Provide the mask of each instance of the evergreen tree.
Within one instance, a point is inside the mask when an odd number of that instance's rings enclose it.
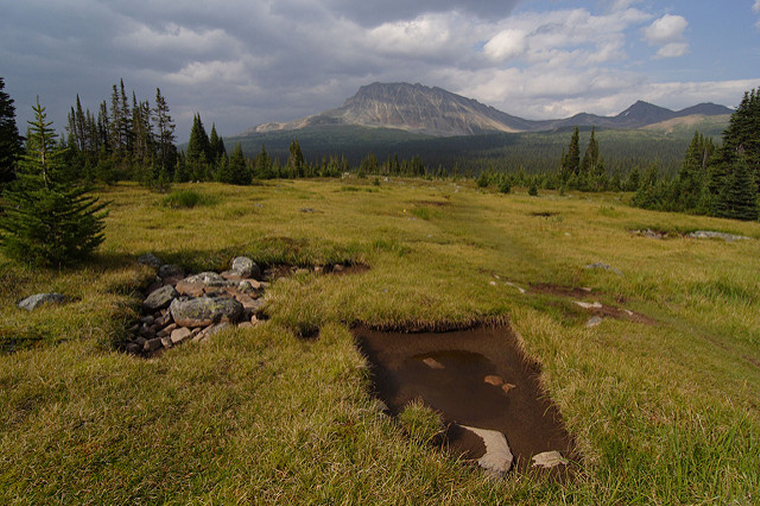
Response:
[[[66,152],[56,144],[56,135],[46,117],[45,109],[38,103],[34,106],[35,120],[30,122],[27,150],[19,162],[18,178],[4,193],[6,203],[5,214],[0,221],[0,244],[8,257],[32,264],[60,267],[84,259],[104,240],[105,205],[89,194],[89,188],[76,181],[71,180],[64,168],[62,160]]]
[[[212,124],[212,127],[209,139],[209,147],[211,158],[215,163],[223,157],[227,155],[226,150],[223,139],[218,135],[215,128],[215,124]]]
[[[21,151],[21,139],[16,124],[14,100],[4,91],[5,85],[4,79],[0,76],[0,184],[7,182],[13,179],[15,175],[15,168],[16,160]]]
[[[715,204],[716,216],[750,221],[758,219],[758,205],[756,187],[754,176],[746,160],[741,158],[736,163],[732,172],[727,178]]]
[[[561,171],[562,179],[565,181],[569,180],[571,176],[579,174],[580,168],[579,130],[577,126],[571,136],[571,140],[566,153],[564,154],[561,165]]]
[[[586,150],[583,157],[579,172],[587,176],[594,175],[598,175],[598,170],[597,166],[599,162],[600,158],[599,146],[595,136],[595,128],[592,127],[591,136]]]
[[[731,117],[729,125],[723,135],[723,161],[732,164],[742,158],[746,161],[754,175],[756,182],[760,185],[760,89],[754,89],[745,93],[743,99]]]
[[[153,113],[153,120],[155,124],[156,132],[156,142],[157,158],[159,167],[169,172],[174,170],[177,162],[177,150],[175,144],[175,125],[170,114],[169,107],[159,88],[156,89],[155,106]]]
[[[300,144],[296,138],[291,143],[289,151],[290,151],[287,167],[292,177],[302,177],[303,175],[305,163],[305,159],[301,149]]]
[[[209,164],[210,160],[210,145],[208,136],[206,132],[199,114],[196,113],[192,127],[186,155],[186,162],[190,175],[193,180],[204,180],[208,178]]]
[[[243,153],[241,143],[236,143],[232,156],[229,159],[229,180],[223,182],[240,185],[250,184],[251,180],[251,175],[248,170],[245,157]]]
[[[254,172],[254,177],[260,179],[270,179],[273,177],[272,168],[272,160],[267,151],[265,145],[262,144],[262,148],[260,154],[256,158]]]

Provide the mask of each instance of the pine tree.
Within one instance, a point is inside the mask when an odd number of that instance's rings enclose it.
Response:
[[[0,184],[12,180],[15,176],[15,168],[16,160],[21,151],[21,139],[16,125],[14,100],[4,91],[5,85],[4,79],[0,76]]]
[[[34,107],[35,120],[30,122],[27,150],[19,162],[18,179],[4,193],[6,203],[5,214],[0,221],[0,244],[8,257],[32,264],[60,267],[85,259],[104,239],[105,204],[89,194],[89,188],[76,181],[71,180],[63,166],[64,150],[57,145],[55,132],[47,120],[45,110],[38,102]]]
[[[251,183],[251,175],[248,169],[245,157],[243,153],[241,143],[236,143],[232,156],[229,159],[229,180],[223,182],[239,185],[246,185]]]
[[[720,217],[751,221],[758,219],[758,206],[756,185],[753,174],[746,159],[741,158],[734,166],[733,171],[729,174],[723,187],[716,200],[715,207],[715,214]]]
[[[156,130],[156,145],[158,164],[162,169],[166,169],[167,172],[174,170],[177,160],[177,150],[175,144],[175,125],[170,114],[169,107],[159,88],[156,89],[155,106],[153,113],[153,118]]]
[[[273,177],[272,168],[272,160],[267,151],[265,145],[262,144],[262,148],[260,154],[256,158],[254,172],[254,177],[260,179],[270,179]]]
[[[561,176],[564,181],[568,181],[571,176],[579,174],[580,168],[579,130],[577,126],[572,135],[570,143],[567,151],[563,156],[561,166]]]
[[[597,167],[600,157],[599,146],[595,136],[595,128],[592,127],[591,136],[580,166],[580,173],[587,176],[592,175],[598,175]]]
[[[291,177],[302,177],[304,169],[305,161],[300,145],[297,139],[294,139],[291,143],[289,151],[290,153],[287,166],[292,175]]]
[[[227,155],[226,150],[223,139],[218,135],[215,128],[215,124],[212,124],[211,132],[209,138],[209,148],[212,161],[216,162],[223,157]]]
[[[203,180],[208,178],[209,164],[211,162],[210,153],[210,146],[209,139],[202,122],[200,115],[196,113],[190,135],[186,156],[187,167],[193,180]]]

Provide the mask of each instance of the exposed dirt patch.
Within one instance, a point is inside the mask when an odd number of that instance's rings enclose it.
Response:
[[[551,212],[545,211],[547,212],[533,212],[529,213],[530,216],[539,217],[552,217],[560,215],[560,213],[558,212]]]
[[[650,317],[641,313],[600,303],[585,304],[581,306],[577,302],[576,304],[582,307],[594,315],[603,318],[612,318],[620,320],[626,320],[642,324],[651,325],[656,325],[657,321]]]
[[[601,292],[594,292],[591,288],[581,287],[570,287],[546,283],[530,284],[532,292],[566,297],[585,298],[590,297],[593,295],[597,295]]]
[[[395,415],[414,400],[419,399],[442,414],[446,422],[499,431],[505,435],[515,459],[515,468],[522,470],[530,469],[532,456],[555,449],[571,460],[578,460],[574,443],[565,428],[559,410],[547,397],[539,382],[540,366],[526,359],[520,350],[515,335],[507,325],[494,326],[479,326],[471,329],[420,333],[387,332],[358,327],[353,330],[360,348],[370,361],[376,393]],[[453,453],[477,460],[484,453],[483,443],[474,439],[471,432],[452,426],[447,435],[447,446]],[[563,465],[551,470],[552,474],[562,475],[568,469]]]

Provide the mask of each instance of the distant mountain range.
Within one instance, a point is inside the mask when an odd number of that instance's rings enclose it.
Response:
[[[569,127],[589,127],[594,126],[608,129],[673,128],[680,123],[693,124],[706,117],[729,115],[734,111],[727,107],[711,103],[703,103],[679,111],[675,111],[642,101],[638,101],[620,114],[608,117],[585,113],[581,113],[566,119],[548,120],[528,120],[503,112],[472,99],[455,94],[440,88],[408,83],[374,83],[363,87],[341,107],[294,121],[283,123],[266,123],[243,132],[241,138],[274,132],[283,132],[324,127],[349,126],[403,130],[408,132],[438,137],[479,135],[497,132],[517,133],[524,132],[541,132],[565,129]]]

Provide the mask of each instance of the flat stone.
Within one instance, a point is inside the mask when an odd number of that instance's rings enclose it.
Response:
[[[488,375],[484,377],[484,382],[491,385],[496,386],[500,386],[504,384],[504,380],[501,376],[495,375]]]
[[[154,323],[155,319],[153,315],[149,315],[142,317],[140,320],[140,322],[145,324],[147,325],[151,325]]]
[[[135,342],[130,342],[132,343],[127,344],[126,349],[127,352],[133,354],[138,354],[143,349],[140,345]]]
[[[161,259],[152,253],[145,253],[147,254],[140,255],[137,260],[139,264],[146,265],[156,268],[159,268],[163,263]]]
[[[227,280],[224,279],[224,277],[217,273],[212,271],[208,271],[186,277],[184,280],[189,283],[198,283],[210,286],[227,286],[228,284]]]
[[[237,322],[243,315],[244,309],[241,303],[236,300],[231,298],[213,297],[204,297],[188,299],[175,299],[170,306],[170,311],[175,322],[180,326],[192,328],[206,326],[221,322]]]
[[[557,451],[546,451],[533,456],[532,459],[533,462],[532,467],[540,467],[545,469],[549,469],[561,465],[565,465],[569,462]]]
[[[25,310],[32,311],[44,305],[51,304],[63,304],[72,300],[68,296],[58,293],[38,293],[24,299],[18,303],[18,307]]]
[[[262,284],[256,280],[250,279],[245,279],[238,282],[237,289],[245,293],[256,292],[262,289]]]
[[[501,388],[505,394],[508,394],[509,392],[518,387],[514,384],[510,383],[505,383],[501,385]]]
[[[172,340],[168,337],[164,337],[160,338],[162,346],[165,348],[171,348],[173,344]]]
[[[180,295],[195,297],[201,297],[205,292],[207,285],[200,283],[192,283],[185,280],[181,280],[176,284],[175,288]]]
[[[439,361],[434,358],[430,357],[427,357],[421,360],[428,367],[432,369],[436,369],[440,370],[445,368],[445,366],[439,362]]]
[[[460,426],[474,433],[482,439],[486,450],[485,454],[478,460],[478,464],[483,468],[491,472],[498,474],[506,473],[511,468],[514,458],[503,433],[497,431],[462,425]]]
[[[166,285],[150,293],[143,303],[143,306],[151,310],[158,310],[169,306],[172,301],[180,294],[170,285]]]
[[[231,270],[239,274],[243,278],[257,278],[261,276],[261,271],[258,265],[250,258],[243,256],[239,256],[234,258],[231,264]]]
[[[179,327],[171,332],[170,339],[173,344],[178,344],[191,336],[193,332],[189,329],[184,327]]]
[[[586,322],[585,327],[590,328],[596,327],[602,323],[604,319],[603,317],[596,315],[594,316],[593,316]]]
[[[590,303],[581,301],[574,301],[575,304],[585,309],[600,309],[604,307],[601,303],[597,302]]]

